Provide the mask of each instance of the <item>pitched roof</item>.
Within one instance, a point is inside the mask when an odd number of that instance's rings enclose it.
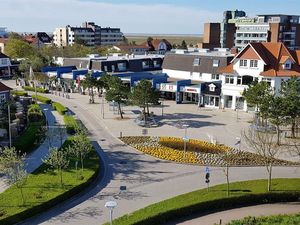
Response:
[[[233,64],[232,63],[224,67],[220,67],[218,70],[218,73],[224,73],[233,74],[234,72],[233,68]]]
[[[0,52],[0,58],[10,58],[8,56],[3,53]]]
[[[150,42],[149,40],[149,42],[147,41],[141,44],[141,45],[149,47],[152,50],[159,50],[158,48],[160,43],[163,42],[167,45],[167,49],[170,50],[172,49],[172,45],[165,39],[154,39]]]
[[[219,71],[223,73],[233,73],[233,67],[232,62],[233,64],[234,59],[239,58],[246,52],[251,48],[253,49],[265,64],[265,71],[260,74],[263,76],[269,76],[273,77],[276,76],[285,77],[296,76],[300,76],[300,51],[290,51],[284,44],[280,42],[276,43],[268,42],[263,42],[259,43],[250,43],[240,52],[239,52],[231,62],[231,65],[220,69]],[[289,59],[293,64],[291,70],[283,69],[282,65]]]
[[[0,83],[0,92],[6,92],[11,90],[13,89],[7,86],[1,82]]]

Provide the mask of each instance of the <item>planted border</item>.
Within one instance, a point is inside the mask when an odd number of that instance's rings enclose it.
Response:
[[[51,104],[52,100],[49,98],[43,96],[37,95],[32,95],[32,98],[35,99],[36,99],[41,102],[47,104]]]
[[[54,110],[58,111],[60,115],[64,115],[68,112],[68,108],[57,102],[52,102],[52,106]]]
[[[49,93],[49,90],[43,88],[37,87],[36,90],[37,92],[42,93]],[[35,92],[35,88],[30,86],[23,86],[22,88],[26,91],[30,91]]]
[[[130,214],[125,215],[113,221],[115,225],[143,225],[164,224],[168,222],[195,215],[201,216],[220,211],[241,207],[261,204],[281,202],[289,202],[298,201],[300,196],[300,179],[273,179],[273,183],[277,190],[269,193],[264,190],[267,180],[260,180],[231,183],[232,197],[226,197],[226,184],[218,185],[210,188],[210,192],[204,189],[181,195],[175,197],[146,207]]]
[[[31,217],[40,213],[48,210],[52,207],[62,202],[71,198],[75,195],[78,194],[90,186],[93,181],[97,178],[100,171],[100,160],[98,154],[94,150],[91,156],[95,162],[97,159],[97,164],[92,165],[87,169],[94,171],[91,177],[90,177],[84,182],[78,185],[73,187],[65,192],[45,202],[42,202],[20,212],[2,219],[0,220],[0,224],[7,225],[14,224],[25,220]],[[38,175],[42,175],[48,171],[49,166],[43,164],[28,178],[26,179],[34,179],[34,176]],[[66,170],[73,176],[74,171],[69,171],[70,169]],[[40,184],[40,187],[37,187],[36,191],[37,191],[44,186]],[[71,140],[67,140],[64,144],[67,144]],[[30,183],[25,185],[27,185],[32,188]],[[51,191],[54,187],[49,186]],[[8,189],[16,188],[12,186]],[[6,193],[4,191],[0,196]],[[34,200],[38,203],[38,199]],[[32,204],[32,200],[28,203]],[[86,170],[87,168],[83,169]]]

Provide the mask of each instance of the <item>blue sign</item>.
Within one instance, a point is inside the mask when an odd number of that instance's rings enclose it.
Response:
[[[207,173],[211,172],[209,170],[209,167],[207,165],[205,168],[205,172]]]

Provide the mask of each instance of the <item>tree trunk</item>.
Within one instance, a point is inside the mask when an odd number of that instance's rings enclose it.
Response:
[[[83,174],[83,167],[84,169],[83,162],[83,155],[81,153],[81,170]]]
[[[118,107],[120,114],[121,119],[123,119],[123,113],[121,109],[121,105],[118,101]]]
[[[22,205],[26,204],[25,203],[24,195],[23,194],[23,189],[21,185],[19,188],[21,193],[22,201]]]
[[[269,163],[271,164],[267,167],[268,169],[267,168],[268,172],[268,192],[272,191],[271,190],[271,186],[272,172],[272,163]]]
[[[279,125],[276,125],[277,139],[277,145],[280,145],[280,129]]]
[[[227,196],[228,198],[230,193],[229,180],[229,167],[227,163],[226,168],[226,174],[227,188]]]
[[[148,117],[150,115],[149,108],[149,104],[147,103],[146,102],[147,112]]]
[[[62,187],[63,185],[63,179],[62,168],[58,169],[60,170],[60,181]]]
[[[291,134],[292,136],[290,137],[295,138],[295,120],[293,120],[291,130]]]
[[[145,123],[146,123],[146,106],[144,104],[143,111],[143,115]]]

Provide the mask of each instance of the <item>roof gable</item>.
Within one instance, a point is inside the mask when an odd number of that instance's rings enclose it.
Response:
[[[242,55],[246,53],[247,54],[252,56],[252,57],[254,56],[259,57],[257,58],[261,60],[265,63],[263,64],[267,64],[267,62],[265,61],[267,61],[265,57],[261,57],[264,56],[263,51],[260,50],[262,49],[257,48],[257,46],[252,44],[261,44],[259,43],[250,43],[245,46],[247,47],[243,47],[245,48],[240,52],[232,59],[231,63],[236,59],[241,57]],[[252,48],[252,51],[248,49]],[[248,53],[246,52],[249,51]]]
[[[13,89],[7,86],[1,82],[0,83],[0,92],[6,92],[11,90]]]

